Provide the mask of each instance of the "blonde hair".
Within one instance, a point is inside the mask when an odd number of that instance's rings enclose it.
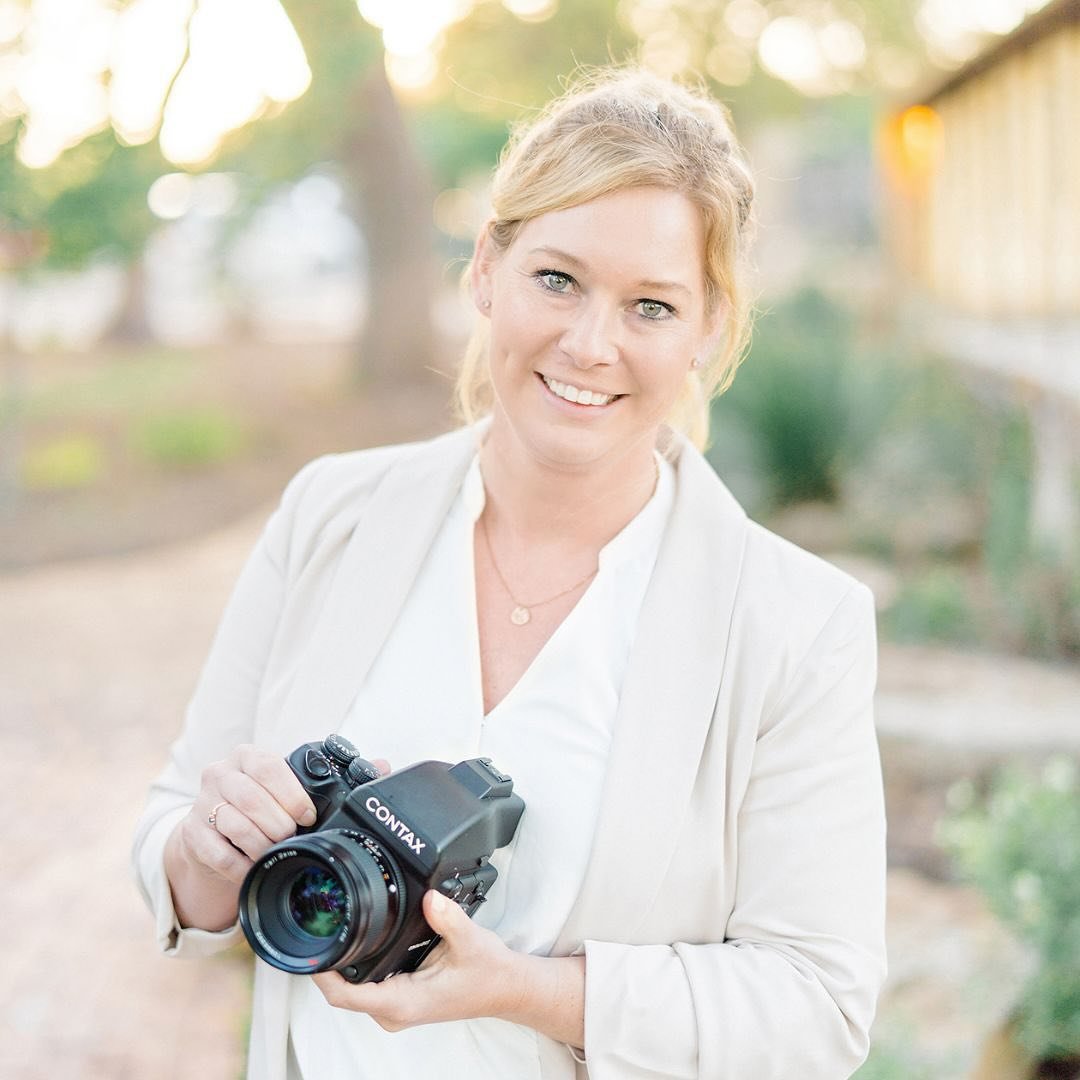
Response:
[[[753,200],[753,179],[735,139],[728,109],[701,90],[689,88],[638,69],[607,68],[580,76],[561,97],[554,100],[533,120],[514,129],[496,168],[491,189],[492,219],[485,227],[498,253],[507,251],[525,221],[632,187],[658,187],[681,192],[700,209],[705,227],[704,271],[707,312],[713,314],[724,308],[718,345],[688,377],[686,389],[668,422],[703,449],[707,441],[710,401],[730,385],[749,339],[751,305],[744,280]],[[486,320],[478,318],[463,358],[456,384],[456,406],[467,423],[492,406],[492,395],[487,366],[488,337]]]

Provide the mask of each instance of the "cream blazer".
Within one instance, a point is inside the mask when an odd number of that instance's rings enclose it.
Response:
[[[884,973],[884,811],[872,706],[876,669],[874,614],[870,591],[831,566],[751,522],[706,462],[690,445],[675,440],[676,499],[643,607],[616,721],[594,846],[582,889],[553,952],[586,954],[585,1058],[541,1036],[542,1075],[548,1080],[696,1077],[712,1080],[843,1080],[865,1057],[875,1001]],[[464,429],[428,442],[331,456],[310,464],[291,482],[238,581],[166,768],[154,784],[137,831],[133,856],[139,883],[154,912],[161,947],[178,955],[203,955],[230,945],[239,934],[177,929],[162,861],[165,839],[196,798],[202,767],[249,740],[283,753],[337,728],[389,631],[477,447],[475,430]],[[289,976],[258,962],[248,1075],[258,1080],[284,1080]]]

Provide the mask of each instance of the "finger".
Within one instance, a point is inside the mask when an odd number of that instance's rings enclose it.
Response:
[[[443,938],[444,943],[450,948],[475,931],[476,927],[461,907],[436,890],[428,890],[422,901],[423,912],[430,927]]]
[[[189,860],[203,867],[214,875],[238,885],[242,882],[251,865],[251,860],[228,840],[208,824],[206,814],[194,808],[181,825],[180,842]]]
[[[268,792],[293,821],[302,825],[314,824],[316,814],[314,805],[303,786],[284,758],[255,746],[243,745],[234,751],[239,770]]]
[[[256,860],[277,841],[269,836],[247,814],[227,802],[216,809],[214,826],[207,823],[208,829],[243,854],[251,861]]]
[[[226,805],[222,811],[230,809],[245,817],[264,835],[274,842],[286,839],[296,833],[297,823],[285,808],[260,784],[248,774],[236,771],[230,771],[223,774],[218,781],[219,799],[225,801]],[[222,813],[217,815],[220,826]]]
[[[367,1014],[388,1031],[397,1031],[417,1023],[419,1014],[416,1007],[420,1005],[418,987],[411,986],[408,976],[401,976],[378,983],[351,983],[334,970],[311,975],[311,979],[320,990],[329,1004],[334,1007]]]
[[[372,759],[372,763],[378,770],[380,777],[388,775],[392,772],[392,768],[390,764],[386,759],[380,758]]]

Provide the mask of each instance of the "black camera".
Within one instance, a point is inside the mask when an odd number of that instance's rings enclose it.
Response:
[[[426,890],[434,888],[459,904],[470,917],[478,910],[498,875],[488,856],[513,839],[525,802],[513,792],[512,779],[498,771],[486,757],[453,764],[427,760],[383,777],[346,739],[333,733],[322,742],[299,746],[286,760],[316,805],[317,823],[267,850],[249,871],[240,890],[239,912],[242,929],[257,956],[287,973],[314,973],[336,968],[350,982],[379,981],[397,973],[415,970],[439,940],[425,920],[420,903]]]

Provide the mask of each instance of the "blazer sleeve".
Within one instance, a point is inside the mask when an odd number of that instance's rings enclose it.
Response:
[[[877,995],[885,973],[884,920],[885,867],[883,794],[872,708],[876,671],[874,612],[870,591],[855,583],[838,603],[760,726],[745,794],[738,809],[735,900],[721,941],[634,946],[586,941],[586,1054],[591,1080],[680,1077],[714,1080],[844,1080],[864,1061]]]
[[[179,927],[164,866],[164,848],[169,835],[189,811],[200,788],[202,768],[225,757],[237,745],[252,741],[262,677],[277,629],[285,590],[285,577],[298,505],[320,467],[321,458],[302,469],[288,487],[244,566],[226,607],[187,711],[182,734],[171,746],[166,767],[152,784],[147,803],[136,828],[132,857],[137,885],[154,915],[156,940],[165,952],[177,955],[207,955],[228,947],[240,938],[239,924],[218,933]]]

